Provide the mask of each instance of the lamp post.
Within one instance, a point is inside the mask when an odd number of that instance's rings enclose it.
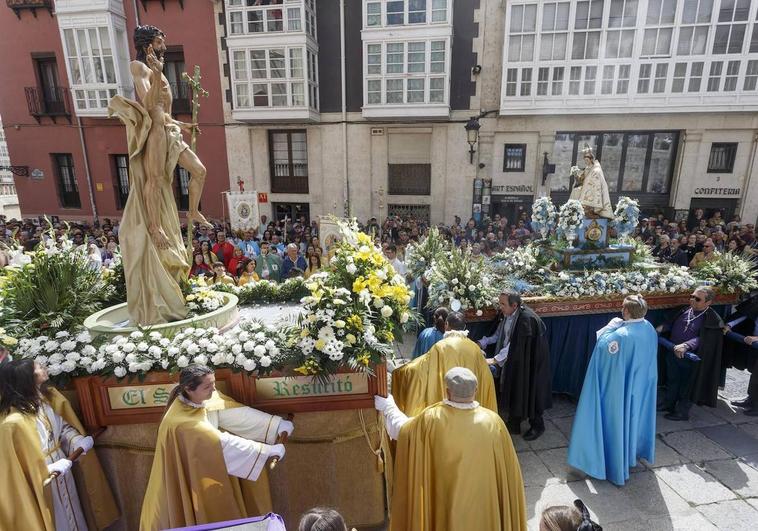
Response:
[[[473,158],[476,151],[474,147],[478,140],[479,130],[481,126],[478,117],[471,117],[464,127],[466,131],[467,135],[467,140],[469,147],[470,163],[473,164]]]

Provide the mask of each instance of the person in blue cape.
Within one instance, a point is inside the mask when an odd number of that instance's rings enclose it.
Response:
[[[573,424],[568,454],[568,464],[598,479],[608,480],[621,487],[629,477],[629,469],[637,464],[638,459],[644,458],[650,463],[654,462],[656,425],[657,353],[657,335],[655,329],[644,317],[647,312],[647,304],[641,295],[630,295],[623,300],[622,311],[623,319],[615,318],[605,327],[597,332],[598,340],[588,367]]]
[[[423,329],[418,337],[411,357],[414,359],[425,354],[439,341],[444,338],[445,326],[449,311],[444,307],[438,307],[433,314],[433,326]]]

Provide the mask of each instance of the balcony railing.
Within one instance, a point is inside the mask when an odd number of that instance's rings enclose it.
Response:
[[[39,122],[42,117],[51,117],[55,122],[57,117],[63,117],[70,121],[71,109],[70,89],[62,87],[54,87],[41,89],[37,87],[26,87],[25,92],[29,113]]]
[[[192,95],[190,87],[188,83],[183,81],[169,83],[173,97],[172,108],[172,114],[191,114],[191,103]]]
[[[53,0],[6,0],[7,6],[12,9],[18,18],[20,19],[20,12],[25,9],[30,9],[36,19],[36,9],[46,9],[52,17]]]

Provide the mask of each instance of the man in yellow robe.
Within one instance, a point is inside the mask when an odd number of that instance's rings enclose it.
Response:
[[[272,507],[265,465],[270,457],[283,458],[284,446],[275,443],[279,434],[293,432],[293,423],[242,405],[215,390],[215,377],[211,368],[193,365],[182,370],[179,385],[173,390],[169,406],[159,428],[154,459],[141,513],[140,531],[153,531],[237,519],[269,513]]]
[[[422,411],[419,415],[409,418],[398,409],[392,398],[375,397],[376,408],[384,414],[388,434],[397,440],[394,487],[391,500],[390,531],[467,531],[471,530],[504,531],[527,530],[527,517],[523,481],[517,457],[506,427],[497,413],[482,407],[476,402],[477,378],[468,368],[454,367],[445,374],[446,398]]]
[[[453,367],[466,367],[475,374],[480,384],[477,390],[476,400],[484,407],[497,413],[497,405],[492,374],[478,344],[468,338],[465,329],[465,319],[460,312],[453,312],[448,315],[446,322],[446,331],[442,340],[438,342],[424,355],[397,369],[392,372],[392,393],[399,409],[409,416],[415,416],[427,407],[445,398],[444,374]]]
[[[0,370],[0,489],[5,495],[0,496],[0,530],[64,531],[76,529],[80,531],[105,529],[119,518],[119,512],[111,490],[95,453],[92,449],[93,441],[86,433],[69,402],[57,390],[46,387],[47,373],[43,367],[31,360],[18,360],[3,364]],[[66,456],[78,447],[88,452],[76,461],[76,482],[71,472],[72,462]],[[53,470],[60,475],[47,486],[43,485]]]

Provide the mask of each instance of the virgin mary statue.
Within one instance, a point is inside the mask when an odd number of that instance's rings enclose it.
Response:
[[[609,195],[608,188],[600,163],[595,157],[590,146],[586,145],[583,151],[583,158],[586,165],[585,169],[576,176],[576,181],[570,195],[570,199],[576,199],[580,201],[584,207],[586,216],[600,217],[610,219],[614,218]]]

